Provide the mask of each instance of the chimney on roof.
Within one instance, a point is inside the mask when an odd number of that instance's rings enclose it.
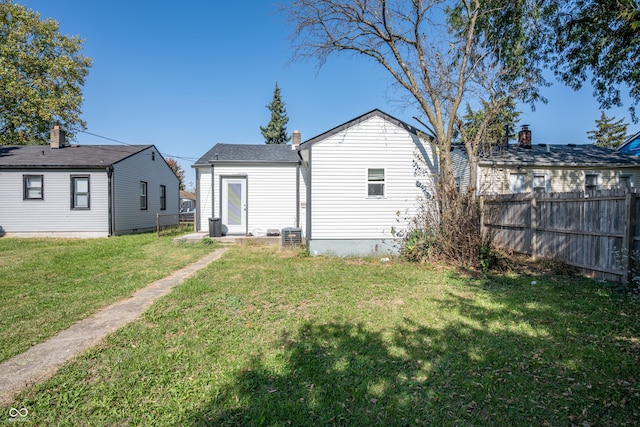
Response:
[[[292,149],[296,149],[300,144],[301,142],[301,134],[299,130],[294,130],[292,134]]]
[[[50,147],[53,149],[57,149],[62,148],[67,146],[65,132],[59,125],[55,125],[53,129],[50,132]]]
[[[518,134],[518,145],[524,148],[531,148],[532,143],[531,130],[529,130],[529,126],[530,125],[524,124]]]

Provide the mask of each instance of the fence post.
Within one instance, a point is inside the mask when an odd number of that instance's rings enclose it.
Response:
[[[635,225],[635,206],[636,194],[629,191],[627,191],[625,195],[625,230],[621,252],[622,254],[627,253],[627,255],[620,258],[623,260],[622,271],[622,284],[627,285],[632,281],[633,267],[632,263],[636,259],[633,253],[634,249]]]
[[[158,212],[156,215],[156,223],[157,237],[160,237],[160,215]]]
[[[532,194],[530,205],[530,212],[531,218],[530,217],[531,246],[531,257],[535,260],[537,256],[537,199],[535,190]]]

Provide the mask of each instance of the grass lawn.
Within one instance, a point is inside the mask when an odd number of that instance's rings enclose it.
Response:
[[[213,250],[213,246],[200,244],[173,244],[171,236],[156,237],[153,233],[115,237],[104,239],[0,239],[0,362],[22,352],[102,308],[122,298],[130,296],[133,292],[195,261]]]
[[[239,245],[157,302],[140,320],[122,329],[62,369],[55,377],[20,394],[12,407],[29,409],[28,420],[38,425],[310,425],[419,425],[556,426],[637,425],[640,415],[640,313],[638,301],[587,279],[520,275],[468,278],[446,269],[406,263],[304,256],[296,252],[270,247]]]

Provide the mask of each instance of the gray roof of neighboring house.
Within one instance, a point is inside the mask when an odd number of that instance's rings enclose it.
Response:
[[[400,127],[417,136],[419,136],[424,133],[412,126],[400,120],[385,113],[378,109],[375,109],[352,120],[314,137],[302,143],[300,148],[305,148],[305,146],[309,146],[343,131],[348,128],[370,119],[375,116],[380,117]]]
[[[0,146],[0,169],[19,168],[39,169],[79,168],[105,168],[153,146],[154,145],[90,145],[68,146],[58,149],[54,149],[44,145],[32,145],[28,146]]]
[[[291,145],[287,144],[227,144],[219,143],[214,146],[197,161],[193,166],[209,166],[210,164],[223,163],[267,162],[270,163],[294,163],[298,162],[297,150],[293,149]]]
[[[507,148],[497,149],[490,155],[485,155],[480,161],[480,165],[489,165],[493,164],[512,165],[559,166],[581,166],[585,167],[604,166],[640,166],[640,157],[589,144],[580,145],[572,144],[563,145],[543,144],[534,144],[529,148],[511,144]]]

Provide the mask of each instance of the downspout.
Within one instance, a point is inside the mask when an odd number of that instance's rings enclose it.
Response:
[[[296,214],[295,227],[298,228],[300,227],[300,161],[298,161],[296,165]]]
[[[201,191],[200,186],[200,176],[198,168],[195,168],[196,190],[196,201],[194,219],[194,231],[199,232],[201,227],[200,224],[200,218],[201,214],[200,209],[201,209],[200,204],[201,197],[200,196]]]
[[[115,227],[115,222],[114,213],[115,203],[114,196],[115,192],[113,188],[114,184],[113,177],[113,166],[109,166],[106,170],[107,175],[108,179],[108,236],[113,236]]]

